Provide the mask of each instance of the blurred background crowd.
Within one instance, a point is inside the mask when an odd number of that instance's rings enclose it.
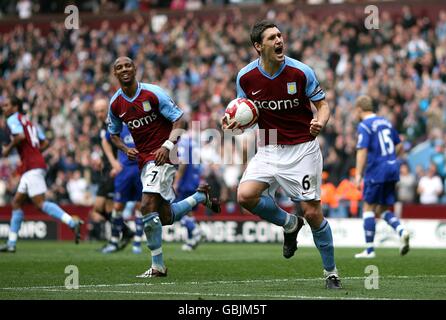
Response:
[[[33,14],[60,13],[64,12],[65,7],[72,4],[77,6],[81,12],[91,12],[96,13],[148,11],[152,9],[167,8],[173,10],[198,10],[207,7],[233,5],[248,5],[305,3],[312,4],[362,2],[366,2],[363,0],[57,0],[2,0],[0,4],[0,15],[17,15],[22,19],[30,18]]]
[[[103,97],[110,98],[118,87],[110,67],[117,56],[128,55],[134,60],[138,70],[137,79],[162,86],[183,109],[188,120],[200,121],[201,128],[220,128],[219,123],[227,103],[236,96],[235,77],[241,68],[258,57],[249,40],[250,28],[255,21],[265,18],[274,19],[285,36],[287,55],[304,62],[313,68],[326,93],[326,98],[332,111],[332,118],[319,139],[324,156],[323,197],[326,216],[358,216],[361,197],[352,182],[355,164],[356,124],[353,109],[354,99],[363,94],[371,95],[377,108],[377,113],[389,118],[401,134],[406,152],[398,190],[399,201],[410,203],[446,203],[444,188],[446,172],[446,155],[444,145],[446,137],[446,11],[439,11],[436,20],[414,14],[409,6],[403,6],[396,15],[380,9],[379,30],[367,30],[364,26],[364,14],[339,12],[320,20],[290,7],[271,9],[263,17],[257,14],[243,15],[237,7],[231,6],[230,10],[221,10],[218,15],[198,19],[190,12],[174,18],[152,17],[136,12],[132,22],[113,27],[105,20],[97,28],[81,24],[80,30],[66,30],[62,22],[53,22],[47,32],[23,24],[0,34],[0,96],[13,93],[23,99],[25,110],[42,126],[52,145],[45,153],[49,167],[47,178],[50,189],[48,196],[58,202],[88,205],[93,204],[102,163],[99,130],[101,124],[96,121],[92,108],[93,100]],[[203,142],[204,176],[227,203],[230,212],[234,207],[236,189],[245,165],[221,165],[215,145]],[[105,7],[110,10],[141,11],[155,7],[182,8],[193,3],[200,6],[264,1],[149,1],[140,0],[112,1],[92,0],[88,1],[66,1],[70,3],[81,2],[81,9],[94,11]],[[0,159],[0,206],[9,203],[17,185],[17,156]],[[0,1],[3,17],[17,14],[24,19],[23,3],[31,3],[29,15],[60,10],[58,1]],[[5,142],[5,120],[2,116],[0,123],[0,139]],[[287,199],[279,193],[279,201],[286,203]],[[306,1],[316,3],[324,1]]]

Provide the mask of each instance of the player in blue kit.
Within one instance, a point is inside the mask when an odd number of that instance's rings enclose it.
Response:
[[[402,152],[402,145],[397,132],[389,121],[382,117],[376,115],[373,111],[373,106],[372,99],[368,96],[360,96],[357,100],[355,105],[358,117],[361,121],[358,126],[358,134],[356,164],[356,183],[359,188],[364,179],[363,196],[364,202],[363,215],[365,235],[367,247],[364,251],[355,255],[355,258],[374,258],[376,255],[374,251],[374,240],[376,223],[375,218],[380,216],[397,232],[401,239],[400,254],[405,255],[409,250],[409,234],[403,227],[398,219],[391,210],[396,200],[396,184],[399,180],[400,162],[396,156]]]
[[[111,222],[112,224],[112,234],[109,242],[107,246],[103,248],[102,253],[112,253],[125,248],[131,238],[122,237],[122,232],[124,224],[123,212],[127,202],[134,201],[138,202],[135,212],[135,222],[136,232],[134,238],[133,248],[132,249],[134,253],[141,253],[141,240],[143,233],[143,227],[142,216],[139,208],[139,204],[142,194],[142,185],[137,161],[133,160],[129,160],[126,154],[119,150],[118,153],[118,160],[121,166],[121,170],[117,172],[114,181],[114,203]],[[121,139],[128,148],[135,148],[135,144],[127,126],[124,124],[120,136]],[[107,130],[106,138],[112,144],[110,134]]]
[[[175,188],[177,195],[176,202],[183,200],[194,194],[199,185],[200,181],[201,171],[202,169],[200,164],[195,162],[199,162],[199,154],[196,154],[197,150],[194,142],[188,133],[182,135],[178,143],[178,153],[179,165],[175,180]],[[201,232],[191,211],[181,219],[181,225],[187,229],[187,238],[186,243],[182,245],[182,250],[189,251],[196,249],[202,236]]]

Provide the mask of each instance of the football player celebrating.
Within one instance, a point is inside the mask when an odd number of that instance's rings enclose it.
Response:
[[[257,153],[248,165],[241,180],[237,195],[238,201],[244,208],[266,220],[284,228],[284,237],[283,254],[286,259],[292,257],[297,249],[297,235],[304,223],[302,218],[287,213],[276,204],[273,197],[279,185],[293,201],[300,203],[305,218],[312,230],[314,241],[321,255],[326,281],[326,289],[338,289],[342,288],[335,263],[332,233],[328,222],[323,216],[320,202],[321,188],[321,178],[323,162],[319,144],[316,138],[328,121],[330,113],[329,107],[325,100],[325,94],[320,86],[312,69],[301,62],[285,56],[284,41],[281,32],[273,22],[264,20],[255,24],[251,32],[251,42],[260,57],[240,70],[236,79],[237,97],[244,97],[254,101],[259,110],[258,127],[265,132],[265,138],[261,139]],[[236,129],[240,125],[235,121],[228,122],[223,118],[223,129]],[[317,108],[315,117],[312,110],[312,103]]]
[[[170,161],[169,153],[174,149],[178,134],[173,130],[180,127],[180,123],[183,112],[161,88],[152,84],[141,83],[136,80],[136,68],[132,60],[127,57],[119,57],[113,65],[114,73],[120,84],[120,88],[111,99],[109,110],[109,126],[112,142],[132,160],[136,159],[141,170],[142,191],[141,210],[143,216],[144,230],[152,257],[152,265],[147,271],[137,277],[143,278],[154,277],[162,277],[167,275],[167,269],[164,263],[162,251],[162,225],[167,225],[179,220],[198,204],[203,203],[215,212],[220,212],[220,205],[218,199],[209,199],[209,186],[204,184],[200,185],[194,194],[179,202],[171,203],[175,198],[173,185],[176,169]],[[128,148],[119,136],[124,122],[127,125],[133,138],[136,148]]]

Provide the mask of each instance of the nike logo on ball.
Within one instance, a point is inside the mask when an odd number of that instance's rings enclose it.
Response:
[[[262,89],[261,89],[257,91],[253,91],[252,94],[253,95],[255,95],[259,93]]]

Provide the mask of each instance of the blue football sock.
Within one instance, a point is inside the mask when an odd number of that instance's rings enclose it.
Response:
[[[279,207],[272,198],[268,196],[262,195],[256,207],[251,210],[253,213],[259,216],[265,220],[279,226],[284,226],[287,221],[287,217],[288,213]]]
[[[376,227],[375,214],[371,211],[367,211],[369,212],[364,212],[363,217],[363,225],[365,233],[365,239],[367,247],[367,253],[370,253],[374,251],[374,239]]]
[[[382,214],[382,218],[396,231],[397,231],[398,235],[401,236],[404,230],[404,229],[399,220],[394,214],[394,213],[390,211],[386,211]]]
[[[12,211],[12,213],[10,225],[10,229],[8,237],[7,245],[10,246],[15,246],[17,241],[18,233],[20,229],[21,225],[23,221],[24,215],[23,211],[21,209],[17,209]]]
[[[124,220],[122,216],[122,212],[114,210],[112,214],[112,217],[111,224],[112,222],[111,238],[110,242],[116,245],[117,245],[121,235],[124,224]]]
[[[312,230],[314,242],[320,253],[322,260],[323,266],[326,271],[333,271],[336,267],[334,259],[334,248],[333,243],[332,232],[328,222],[325,218],[317,230]]]
[[[174,203],[171,204],[171,210],[173,218],[172,221],[174,222],[176,221],[180,221],[182,217],[191,211],[196,206],[200,203],[204,203],[206,200],[206,196],[204,193],[200,192],[196,192],[191,196],[181,201]]]
[[[48,201],[44,201],[42,208],[42,211],[66,224],[71,228],[73,228],[74,227],[76,223],[75,222],[69,214],[67,213],[56,204],[52,202]]]
[[[144,225],[144,232],[146,236],[147,240],[147,245],[151,252],[152,258],[152,266],[159,270],[163,271],[165,268],[162,252],[162,225],[157,212],[152,212],[142,218]]]
[[[185,216],[181,221],[182,225],[186,227],[187,231],[187,235],[188,239],[192,239],[193,237],[193,232],[196,227],[195,219],[193,217]]]
[[[137,216],[135,219],[135,228],[136,230],[134,238],[133,246],[138,247],[140,247],[141,243],[141,239],[144,231],[144,227],[142,218]]]

